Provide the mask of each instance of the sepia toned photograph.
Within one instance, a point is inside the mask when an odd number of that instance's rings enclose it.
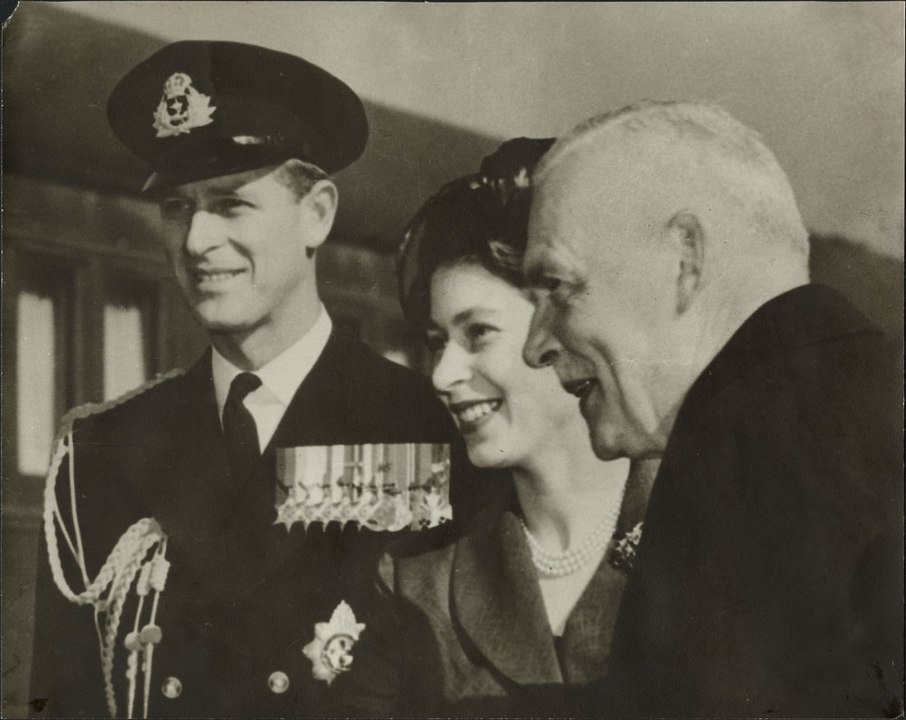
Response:
[[[19,1],[2,30],[2,443],[0,447],[2,718],[592,717],[596,718],[901,717],[904,711],[904,5],[899,2],[235,2],[211,0]]]

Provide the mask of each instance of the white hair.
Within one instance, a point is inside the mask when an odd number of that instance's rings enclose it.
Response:
[[[790,183],[775,157],[757,132],[744,125],[718,106],[703,103],[643,101],[620,109],[591,117],[560,138],[542,159],[533,176],[535,186],[543,185],[546,176],[566,157],[585,149],[598,148],[610,142],[618,143],[626,135],[660,136],[681,148],[696,152],[696,157],[708,160],[713,168],[721,168],[721,180],[731,177],[731,183],[720,186],[722,194],[738,207],[754,232],[762,239],[784,243],[791,249],[808,257],[808,237]]]

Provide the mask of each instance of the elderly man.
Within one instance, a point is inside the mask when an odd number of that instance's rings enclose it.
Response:
[[[79,411],[66,425],[55,458],[45,510],[45,573],[39,578],[33,693],[36,716],[300,717],[322,715],[329,683],[352,663],[357,640],[379,630],[371,615],[381,599],[372,582],[383,536],[353,528],[306,529],[301,514],[274,524],[283,493],[275,478],[276,449],[375,443],[446,443],[450,424],[426,380],[369,352],[361,343],[338,336],[317,294],[314,254],[330,233],[339,196],[328,173],[340,170],[358,158],[367,140],[367,122],[360,99],[342,81],[300,58],[254,46],[228,42],[187,41],[169,45],[130,71],[113,90],[107,111],[115,133],[155,170],[145,188],[160,205],[165,246],[177,281],[213,345],[187,373],[168,378],[105,407]]]
[[[588,120],[554,146],[536,172],[525,267],[537,306],[524,354],[530,365],[554,365],[564,388],[577,396],[599,457],[662,458],[612,641],[609,682],[594,693],[592,711],[627,716],[895,715],[902,710],[902,392],[898,359],[881,336],[846,300],[827,288],[809,285],[807,235],[786,176],[758,135],[718,108],[696,104],[645,103]]]

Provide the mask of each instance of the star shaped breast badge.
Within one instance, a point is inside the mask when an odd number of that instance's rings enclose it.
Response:
[[[303,648],[303,652],[312,662],[312,674],[315,679],[325,681],[329,686],[336,677],[350,669],[353,661],[352,650],[366,624],[358,623],[351,608],[345,601],[341,601],[332,614],[329,622],[317,622],[314,628],[315,638]]]

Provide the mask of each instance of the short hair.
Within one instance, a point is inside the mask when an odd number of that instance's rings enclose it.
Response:
[[[332,180],[331,176],[319,167],[295,158],[291,158],[279,166],[275,172],[275,179],[289,190],[300,200],[308,194],[316,183],[322,180]],[[315,248],[306,248],[306,255],[309,259],[313,258],[316,252]]]
[[[308,194],[314,185],[321,180],[332,180],[331,176],[319,167],[292,157],[279,166],[275,173],[275,179],[295,194],[297,198],[301,198]]]
[[[553,139],[517,138],[501,145],[497,151],[483,160],[480,172],[459,178],[447,184],[424,204],[414,217],[405,232],[397,266],[400,300],[404,314],[419,325],[426,325],[430,317],[430,286],[433,275],[442,267],[461,262],[477,265],[519,289],[526,287],[521,265],[526,245],[531,172],[540,157],[553,143]]]
[[[747,209],[749,218],[761,235],[784,239],[794,249],[808,255],[808,236],[789,180],[772,152],[765,144],[759,133],[743,124],[718,105],[704,103],[647,100],[594,116],[578,125],[560,139],[538,165],[535,174],[536,185],[542,183],[545,176],[567,156],[603,139],[608,134],[659,135],[684,143],[728,169],[739,181],[736,187],[725,187],[726,192],[733,195],[734,204]]]

